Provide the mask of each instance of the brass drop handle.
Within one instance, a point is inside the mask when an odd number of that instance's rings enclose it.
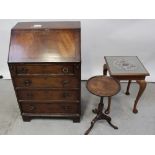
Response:
[[[64,67],[62,70],[63,73],[65,74],[69,72],[69,71],[68,67]]]
[[[20,74],[26,74],[28,71],[28,69],[24,67],[20,68],[16,71]]]
[[[10,64],[10,70],[14,69],[13,68],[12,64],[11,66]]]
[[[76,69],[79,69],[81,67],[78,65],[76,65]]]
[[[63,106],[61,107],[65,110],[70,110],[72,108],[69,106]]]
[[[30,98],[34,97],[33,96],[33,94],[31,93],[27,93],[27,97]]]
[[[67,92],[64,92],[63,95],[64,98],[66,98],[70,96],[71,95]]]
[[[29,111],[32,111],[36,108],[34,106],[30,105],[29,106]]]
[[[24,107],[25,110],[28,111],[32,111],[36,108],[34,106],[30,104],[26,104]]]
[[[63,87],[64,87],[70,82],[68,80],[64,80],[63,83]]]
[[[25,86],[30,86],[32,82],[31,80],[25,80],[24,83]]]

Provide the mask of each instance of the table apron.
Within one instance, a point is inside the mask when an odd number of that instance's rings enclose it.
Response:
[[[145,76],[110,76],[118,80],[145,80]]]

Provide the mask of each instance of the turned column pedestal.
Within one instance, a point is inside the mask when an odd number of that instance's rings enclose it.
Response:
[[[118,127],[112,124],[111,121],[111,117],[107,116],[106,113],[107,115],[110,111],[111,97],[117,94],[120,90],[120,85],[118,81],[113,79],[113,78],[105,76],[95,76],[97,77],[93,77],[87,81],[87,87],[88,91],[95,95],[100,97],[100,103],[98,104],[98,108],[92,110],[94,114],[96,114],[95,118],[91,121],[91,125],[85,133],[85,135],[89,134],[89,133],[93,127],[95,123],[99,120],[106,120],[110,126],[114,128],[114,129],[118,129]],[[105,111],[106,114],[103,113],[104,103],[103,104],[103,99],[104,97],[108,97],[108,106],[106,110]]]

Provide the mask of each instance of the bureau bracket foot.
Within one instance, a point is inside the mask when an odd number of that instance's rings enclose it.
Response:
[[[27,116],[22,116],[23,121],[25,122],[29,122],[33,119],[31,117]]]
[[[78,118],[73,118],[73,123],[80,123],[80,117],[76,117]]]

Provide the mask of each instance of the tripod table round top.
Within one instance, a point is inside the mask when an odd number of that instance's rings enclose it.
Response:
[[[90,78],[87,82],[86,88],[87,86],[88,91],[97,96],[104,97],[108,97],[116,95],[120,90],[120,85],[119,81],[118,81],[111,77],[105,76],[97,76]]]

